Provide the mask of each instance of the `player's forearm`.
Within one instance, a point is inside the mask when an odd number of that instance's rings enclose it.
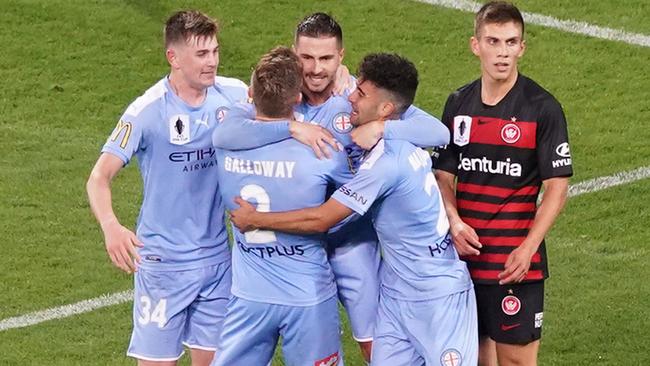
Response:
[[[396,139],[408,141],[419,147],[426,147],[439,146],[448,144],[450,135],[446,126],[436,118],[412,105],[404,115],[402,120],[390,120],[386,122],[383,135],[385,139]]]
[[[97,221],[103,229],[107,226],[119,222],[113,211],[112,204],[112,196],[110,186],[110,179],[94,171],[93,170],[86,184],[86,188],[89,201],[90,207]]]
[[[213,145],[216,147],[229,150],[239,150],[250,149],[259,147],[286,139],[291,137],[289,129],[289,121],[269,122],[261,123],[254,120],[255,116],[253,107],[241,104],[234,106],[221,123],[217,125],[213,134]]]
[[[304,234],[323,233],[328,231],[332,225],[319,208],[317,207],[277,213],[265,213],[257,212],[252,215],[251,222],[254,227],[261,229],[279,231],[296,234]]]
[[[457,204],[455,192],[455,176],[451,173],[440,171],[436,171],[435,175],[440,191],[441,195],[444,205],[447,216],[451,224],[456,221],[461,220],[457,208]]]
[[[566,202],[568,191],[568,178],[553,178],[544,183],[545,189],[542,201],[538,209],[532,226],[527,236],[522,245],[527,247],[533,252],[537,251],[539,246],[559,215]]]

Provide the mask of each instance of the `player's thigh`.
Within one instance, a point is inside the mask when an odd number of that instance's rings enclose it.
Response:
[[[381,260],[377,242],[371,240],[336,248],[329,258],[330,263],[336,280],[339,298],[347,312],[354,339],[361,342],[372,341],[373,333],[379,298],[379,271]]]
[[[149,271],[141,268],[134,276],[133,331],[127,355],[146,361],[173,361],[177,359],[183,354],[182,339],[186,324],[187,316],[187,309],[200,291],[201,284],[193,270],[185,271]]]
[[[520,365],[533,366],[537,365],[537,357],[540,341],[537,340],[524,345],[514,344],[496,343],[497,356],[499,365],[502,366],[516,366]]]
[[[419,355],[415,349],[403,327],[403,320],[399,309],[400,305],[397,300],[384,296],[380,299],[374,334],[371,359],[371,365],[381,366],[385,365],[406,366],[416,366],[425,364],[424,358]]]
[[[202,269],[203,284],[198,295],[189,307],[184,338],[184,344],[193,349],[210,351],[214,352],[217,348],[219,337],[220,336],[228,302],[231,296],[231,267],[230,260],[222,263],[206,267]]]
[[[403,302],[402,311],[404,312],[405,326],[418,353],[424,357],[427,364],[440,364],[444,366],[471,365],[476,365],[478,360],[478,336],[475,294],[472,289],[427,301]]]
[[[212,366],[236,366],[267,365],[271,360],[278,338],[278,328],[284,315],[277,305],[250,301],[233,296],[228,304],[220,339]]]
[[[517,345],[524,345],[535,341],[541,338],[543,316],[544,284],[542,280],[540,282],[506,285],[475,285],[477,297],[479,321],[481,325],[481,336],[488,336],[497,343]]]
[[[287,306],[287,315],[283,322],[281,333],[283,340],[283,355],[287,366],[314,365],[340,365],[340,350],[341,346],[340,339],[340,323],[336,296],[314,306]]]

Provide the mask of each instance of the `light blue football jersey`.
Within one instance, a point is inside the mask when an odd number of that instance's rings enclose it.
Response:
[[[214,129],[233,103],[245,100],[247,91],[246,85],[239,80],[221,77],[217,77],[214,86],[207,89],[207,96],[203,104],[197,107],[190,106],[173,93],[166,76],[134,101],[126,110],[101,151],[118,157],[127,165],[135,155],[143,180],[143,200],[136,227],[136,234],[145,246],[139,250],[142,260],[141,266],[148,269],[181,270],[201,267],[221,262],[230,258],[224,221],[224,209],[217,183],[217,164],[211,140]]]
[[[257,205],[258,211],[285,211],[318,206],[325,201],[328,186],[333,184],[338,186],[352,177],[345,152],[333,153],[332,159],[318,160],[308,147],[291,138],[255,149],[234,151],[217,149],[217,155],[220,190],[227,208],[234,209],[238,207],[233,201],[237,195]],[[336,288],[324,245],[324,235],[295,235],[278,232],[260,230],[244,233],[233,227],[234,242],[233,246],[232,293],[236,296],[247,300],[284,305],[305,306],[315,305],[336,295]]]
[[[465,263],[459,259],[449,234],[449,225],[436,181],[431,169],[431,160],[427,152],[405,141],[393,140],[381,140],[365,159],[354,179],[338,189],[332,197],[361,215],[370,212],[382,248],[384,263],[381,270],[381,284],[383,293],[394,298],[411,301],[433,299],[469,289],[472,285]]]

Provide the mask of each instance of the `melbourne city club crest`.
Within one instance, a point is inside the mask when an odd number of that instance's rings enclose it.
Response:
[[[352,128],[353,127],[350,121],[350,115],[347,113],[342,113],[336,114],[333,120],[333,126],[336,131],[340,133],[348,133]]]
[[[184,145],[190,141],[190,130],[189,115],[173,115],[169,120],[169,125],[170,143],[177,145]]]
[[[461,146],[467,145],[470,140],[470,135],[472,122],[472,118],[469,116],[463,115],[459,115],[454,117],[453,126],[453,141],[456,145]]]

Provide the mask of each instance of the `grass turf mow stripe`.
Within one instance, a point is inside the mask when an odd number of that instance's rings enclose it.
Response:
[[[586,35],[592,37],[615,41],[623,42],[629,44],[650,47],[650,36],[637,33],[633,33],[611,28],[596,26],[585,22],[570,20],[562,20],[549,16],[526,12],[522,12],[523,17],[525,22],[528,23],[557,29],[571,33]],[[429,4],[463,11],[476,13],[482,5],[474,1],[464,0],[415,0],[420,2]]]
[[[20,316],[0,320],[0,331],[25,327],[41,323],[46,321],[63,318],[92,311],[101,308],[124,303],[133,299],[133,290],[127,290],[117,293],[104,295],[88,300],[35,312]],[[646,166],[630,171],[618,173],[610,176],[599,177],[572,185],[569,189],[569,197],[574,197],[580,195],[600,191],[612,187],[645,179],[650,177],[650,166]]]

